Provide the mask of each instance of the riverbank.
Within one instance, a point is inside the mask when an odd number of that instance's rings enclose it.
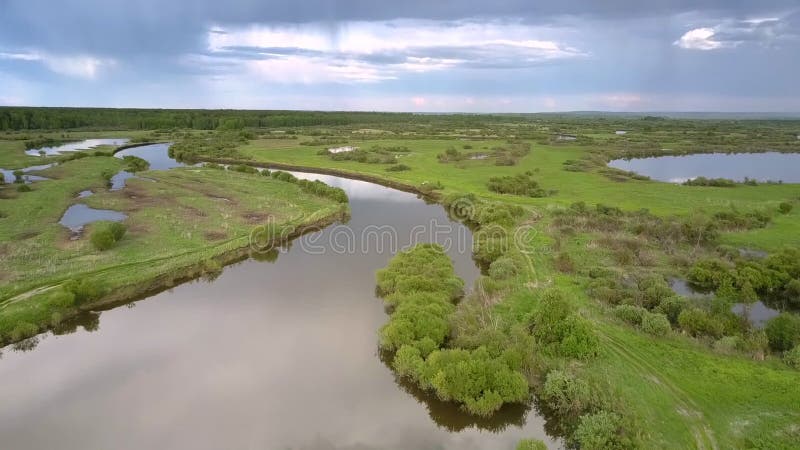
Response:
[[[592,322],[601,344],[598,356],[576,365],[567,358],[534,356],[536,369],[529,374],[532,390],[541,396],[550,371],[566,364],[568,378],[588,385],[604,399],[600,402],[628,419],[628,436],[651,448],[691,447],[700,448],[740,447],[763,441],[776,448],[784,448],[794,439],[791,424],[799,418],[792,405],[800,401],[796,395],[787,395],[798,380],[798,373],[780,362],[780,354],[761,362],[752,360],[749,354],[715,352],[707,338],[695,339],[685,336],[676,323],[676,329],[658,337],[624,325],[594,293],[593,282],[601,273],[645,277],[645,273],[662,274],[680,272],[682,266],[673,263],[681,257],[692,259],[715,253],[712,245],[702,250],[683,244],[666,252],[646,242],[629,262],[614,253],[628,238],[623,225],[617,225],[617,234],[572,226],[572,231],[557,222],[555,213],[571,202],[597,202],[632,210],[651,206],[663,217],[673,213],[685,218],[702,205],[705,215],[734,208],[767,210],[772,222],[765,228],[724,231],[720,240],[774,251],[797,242],[797,236],[787,232],[798,224],[798,213],[778,214],[778,203],[794,199],[800,192],[798,184],[749,187],[733,193],[723,188],[685,187],[647,181],[614,182],[599,174],[567,172],[562,163],[583,153],[579,148],[536,148],[511,171],[531,170],[544,185],[560,189],[556,196],[544,200],[494,194],[485,188],[489,175],[509,170],[480,164],[462,168],[436,161],[436,147],[428,140],[417,145],[407,141],[376,141],[375,145],[407,145],[410,151],[402,157],[411,170],[387,173],[383,165],[331,160],[315,148],[258,149],[255,142],[238,151],[252,158],[248,164],[285,166],[296,170],[319,171],[345,176],[367,177],[383,185],[404,184],[413,186],[417,181],[436,177],[444,186],[443,194],[436,197],[442,202],[460,192],[477,194],[481,199],[525,207],[527,215],[508,230],[512,233],[522,223],[529,229],[512,276],[502,280],[482,279],[484,298],[492,300],[487,315],[508,327],[527,322],[536,309],[540,288],[556,288],[569,298],[569,303]],[[569,436],[578,424],[576,411],[567,411],[560,421],[568,427],[557,432]],[[576,186],[585,186],[588,190],[576,190]]]
[[[77,312],[163,289],[204,274],[213,274],[223,266],[248,254],[251,234],[256,227],[269,225],[283,231],[275,235],[293,239],[308,230],[326,226],[346,216],[348,206],[302,192],[296,185],[263,176],[198,168],[145,172],[129,180],[126,189],[109,192],[99,171],[122,168],[119,158],[91,157],[62,164],[47,171],[52,180],[35,183],[32,191],[4,199],[3,210],[7,217],[0,223],[0,234],[14,240],[14,246],[5,245],[6,253],[0,265],[4,274],[0,305],[0,332],[5,342],[18,341],[43,328],[55,325]],[[128,232],[113,249],[97,251],[88,240],[96,226],[90,224],[77,236],[57,223],[61,214],[69,205],[80,202],[96,209],[125,212]],[[71,301],[66,301],[60,291],[70,279],[85,282],[96,291]],[[77,199],[73,193],[88,189],[95,191],[93,195]],[[44,202],[49,208],[36,207]]]

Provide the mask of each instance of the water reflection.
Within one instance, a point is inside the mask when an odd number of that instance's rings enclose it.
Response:
[[[146,160],[150,165],[149,170],[167,170],[172,168],[185,166],[185,164],[177,161],[169,156],[169,148],[171,144],[167,143],[161,143],[157,144],[152,144],[128,148],[115,153],[114,157],[123,158],[126,156],[135,156]]]
[[[123,145],[129,142],[129,139],[121,138],[112,138],[110,139],[88,139],[56,146],[49,146],[33,149],[26,150],[25,153],[32,156],[39,156],[44,154],[45,156],[56,155],[67,152],[86,150],[105,145],[114,146],[118,146]]]
[[[736,303],[731,306],[731,311],[745,319],[753,326],[757,328],[763,328],[768,320],[778,315],[780,311],[764,303],[767,299],[763,299],[752,304]],[[714,298],[714,292],[703,290],[682,279],[676,278],[668,280],[669,284],[673,291],[679,295],[689,298],[708,302]]]
[[[127,156],[135,156],[144,159],[150,164],[149,170],[168,170],[173,168],[185,166],[185,164],[177,161],[169,156],[169,151],[170,143],[160,143],[158,144],[151,144],[133,147],[116,152],[114,156],[121,159]],[[126,185],[127,180],[137,176],[133,173],[123,170],[114,175],[110,180],[110,190],[115,191],[123,189]]]
[[[36,181],[48,180],[48,178],[36,175],[31,175],[30,172],[40,171],[54,166],[55,162],[50,164],[40,165],[36,165],[17,170],[0,169],[0,173],[2,176],[5,183],[9,184],[15,182],[17,177],[14,172],[21,171],[23,180],[26,184]]]
[[[109,180],[110,186],[110,191],[116,191],[124,188],[127,180],[136,176],[132,173],[124,170],[117,173]]]
[[[632,171],[659,181],[678,183],[701,176],[708,178],[725,178],[743,182],[746,177],[760,181],[782,181],[788,183],[800,183],[800,154],[792,153],[764,152],[766,153],[742,153],[736,154],[716,153],[629,159],[620,159],[611,161],[608,166],[627,171]]]
[[[560,444],[545,435],[543,419],[527,406],[510,407],[488,422],[464,415],[455,405],[441,402],[399,382],[381,360],[377,347],[377,331],[387,320],[382,301],[374,295],[375,271],[385,266],[394,254],[371,246],[366,253],[326,251],[315,255],[304,250],[310,243],[331,242],[335,226],[304,235],[289,246],[227,267],[213,282],[185,283],[136,303],[136,308],[117,308],[102,312],[102,325],[91,333],[79,327],[68,328],[72,334],[50,336],[29,353],[7,352],[0,364],[0,431],[4,447],[17,449],[154,448],[373,448],[510,449],[522,438],[539,437],[554,449]],[[346,190],[352,199],[350,226],[357,237],[371,225],[393,225],[399,246],[411,244],[413,227],[430,223],[450,224],[451,232],[422,238],[442,240],[472,235],[464,226],[449,221],[443,207],[426,204],[415,196],[359,181],[326,179]],[[470,286],[479,274],[469,252],[454,246],[448,252],[459,274]]]
[[[76,204],[71,206],[66,210],[59,223],[68,228],[73,232],[80,232],[84,226],[90,223],[103,220],[106,221],[123,221],[127,216],[123,213],[117,211],[109,210],[95,209],[83,204]]]

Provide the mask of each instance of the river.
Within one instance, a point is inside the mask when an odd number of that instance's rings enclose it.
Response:
[[[350,199],[352,219],[297,239],[272,262],[250,259],[228,266],[216,280],[190,282],[142,300],[84,317],[84,323],[71,333],[41,335],[37,346],[26,351],[4,348],[0,364],[0,435],[3,449],[52,449],[224,448],[361,449],[383,448],[512,449],[520,438],[541,438],[552,448],[560,444],[545,434],[543,420],[531,406],[506,408],[493,418],[479,423],[452,404],[440,402],[398,381],[381,359],[377,347],[377,329],[388,320],[381,300],[375,296],[375,271],[385,266],[396,251],[412,241],[445,243],[458,273],[469,287],[480,273],[470,256],[471,234],[465,226],[449,220],[442,206],[425,203],[414,195],[362,181],[322,175],[298,174],[344,188]]]

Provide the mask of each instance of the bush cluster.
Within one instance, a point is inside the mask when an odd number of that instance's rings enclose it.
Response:
[[[421,244],[394,257],[387,267],[377,272],[377,290],[393,310],[389,321],[380,331],[380,344],[383,349],[395,352],[392,365],[399,375],[410,378],[424,389],[433,390],[441,400],[458,402],[469,413],[482,416],[491,415],[507,402],[524,402],[528,397],[528,386],[525,377],[520,373],[521,361],[512,351],[492,349],[482,346],[472,349],[444,348],[450,333],[450,318],[455,310],[453,302],[463,294],[463,282],[455,275],[451,261],[440,246],[432,244]]]
[[[688,276],[689,281],[703,289],[716,291],[718,296],[724,296],[731,300],[749,303],[762,296],[784,299],[789,305],[800,308],[800,250],[792,247],[785,247],[778,252],[770,255],[762,260],[758,260],[736,257],[734,261],[730,261],[717,258],[703,259],[694,264],[689,271]]]
[[[692,179],[686,180],[682,185],[691,186],[697,186],[720,187],[734,187],[738,184],[734,180],[723,178],[714,178],[698,177]]]
[[[116,222],[98,222],[93,228],[90,238],[91,243],[97,250],[104,251],[114,247],[118,241],[122,239],[127,230],[126,225]]]
[[[562,292],[554,289],[544,291],[532,317],[531,324],[533,337],[545,350],[553,354],[566,357],[585,360],[596,356],[599,352],[599,341],[589,322],[578,314],[566,299]]]
[[[540,187],[539,183],[534,179],[531,170],[523,173],[511,176],[495,177],[490,178],[487,184],[488,190],[503,194],[510,194],[537,198],[544,197],[553,194]]]
[[[397,164],[396,150],[392,147],[383,147],[375,146],[367,150],[358,148],[351,151],[335,153],[331,153],[327,149],[319,151],[329,156],[331,160],[338,161],[353,161],[361,163],[374,164]],[[408,151],[405,148],[403,152]]]
[[[262,172],[262,175],[268,175],[274,179],[295,184],[303,191],[317,196],[331,199],[339,203],[348,203],[348,198],[344,190],[340,188],[330,186],[318,180],[303,180],[299,179],[290,173],[278,170],[270,172],[266,171]]]
[[[148,170],[150,166],[150,163],[144,159],[136,156],[131,155],[123,156],[123,160],[126,165],[125,170],[129,172],[134,173]]]

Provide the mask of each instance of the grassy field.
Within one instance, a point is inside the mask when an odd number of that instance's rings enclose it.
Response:
[[[741,186],[734,188],[692,187],[652,181],[639,181],[617,182],[595,173],[570,172],[563,170],[563,161],[579,159],[586,150],[580,147],[565,145],[534,145],[532,151],[515,166],[507,167],[496,166],[491,160],[476,160],[453,163],[439,163],[436,156],[452,146],[471,145],[474,152],[503,144],[497,141],[411,140],[392,140],[348,141],[348,144],[368,148],[374,145],[385,146],[407,146],[411,151],[397,158],[399,162],[409,166],[412,170],[400,172],[386,172],[388,165],[334,161],[318,152],[327,146],[298,146],[295,140],[256,140],[239,149],[241,154],[258,161],[287,163],[315,167],[325,167],[379,175],[384,178],[419,184],[428,181],[442,181],[446,191],[472,192],[488,198],[530,205],[568,204],[577,201],[612,204],[627,209],[647,208],[657,214],[682,213],[692,209],[723,209],[731,206],[750,207],[779,202],[800,197],[800,185],[783,185]],[[558,190],[558,195],[544,199],[530,199],[522,197],[498,195],[487,190],[486,181],[493,176],[520,173],[528,170],[535,171],[535,177],[545,188]]]
[[[120,288],[146,284],[166,274],[178,279],[185,273],[182,269],[201,263],[216,264],[209,261],[241,248],[247,248],[253,228],[272,222],[278,226],[299,226],[330,221],[342,211],[343,205],[302,192],[297,185],[257,175],[202,168],[187,168],[139,173],[139,178],[129,179],[125,190],[109,191],[100,173],[107,170],[116,171],[124,167],[121,159],[109,157],[89,157],[64,163],[41,173],[52,180],[33,183],[31,192],[17,193],[14,184],[2,188],[0,235],[3,250],[0,265],[3,280],[0,289],[0,324],[4,329],[12,326],[18,312],[36,302],[36,294],[71,279],[95,279],[108,291],[117,290],[116,296],[122,295]],[[115,210],[126,214],[127,235],[113,248],[101,253],[88,241],[94,226],[89,224],[80,239],[70,239],[70,231],[57,223],[67,207],[81,202],[93,208]],[[75,194],[90,189],[96,194],[78,200]],[[44,312],[34,307],[32,313],[39,314]]]
[[[536,306],[517,302],[515,293],[548,285],[566,292],[585,315],[593,321],[603,347],[597,359],[579,364],[579,371],[600,379],[605,388],[637,422],[642,446],[652,448],[794,448],[800,440],[800,390],[796,389],[800,374],[772,356],[761,362],[744,355],[723,355],[713,352],[707,344],[678,334],[653,338],[610,317],[605,308],[587,294],[589,278],[579,272],[563,274],[553,267],[552,241],[559,239],[562,252],[572,257],[577,266],[607,266],[613,269],[616,264],[595,245],[593,235],[559,236],[551,228],[548,211],[579,201],[612,205],[631,211],[645,208],[660,216],[686,216],[694,212],[761,209],[774,211],[780,202],[800,199],[800,184],[741,186],[733,188],[693,187],[649,181],[613,181],[599,173],[571,172],[563,170],[563,161],[580,159],[587,149],[572,145],[537,145],[513,167],[500,167],[485,159],[442,163],[436,157],[449,147],[469,145],[473,153],[503,144],[496,140],[455,141],[451,139],[346,140],[348,144],[365,148],[403,146],[410,150],[399,155],[397,161],[410,167],[410,171],[386,172],[388,165],[333,160],[319,151],[327,146],[300,146],[295,140],[255,140],[237,150],[243,158],[266,163],[271,162],[339,170],[343,173],[366,174],[414,185],[438,181],[444,186],[443,193],[473,193],[484,199],[519,205],[534,213],[535,238],[530,243],[529,269],[501,294],[507,299],[494,306],[495,314],[508,323],[518,322]],[[721,244],[774,251],[787,246],[800,246],[800,214],[796,211],[786,215],[773,214],[773,220],[767,227],[743,232],[726,232],[721,237]],[[553,197],[533,198],[498,194],[487,189],[489,177],[532,171],[542,187],[559,191]],[[656,253],[655,269],[670,272],[680,271],[666,254]],[[623,272],[631,268],[617,267]]]
[[[70,132],[71,137],[135,137],[184,142],[184,149],[190,157],[209,156],[258,164],[280,163],[312,169],[321,168],[416,186],[441,184],[438,198],[445,202],[454,195],[468,194],[489,219],[469,218],[477,228],[476,241],[484,224],[500,224],[509,233],[523,225],[530,228],[515,247],[488,258],[480,244],[475,252],[489,268],[472,295],[458,306],[451,323],[451,344],[474,350],[470,345],[491,335],[491,343],[516,348],[520,343],[509,330],[521,326],[532,340],[545,291],[556,288],[568,300],[573,316],[589,322],[600,350],[571,357],[534,338],[526,374],[531,390],[541,398],[547,374],[561,369],[591,384],[594,398],[588,412],[611,410],[623,415],[628,442],[642,448],[797,448],[800,441],[800,373],[781,361],[781,354],[767,352],[764,358],[718,346],[728,336],[693,336],[674,322],[663,335],[649,334],[614,315],[615,306],[594,293],[598,281],[620,280],[620,290],[637,291],[641,276],[685,277],[692,265],[703,258],[719,257],[723,245],[774,252],[800,245],[800,184],[717,187],[684,186],[604,173],[601,164],[579,172],[565,170],[565,162],[651,152],[799,150],[792,122],[725,122],[515,117],[405,117],[404,122],[230,130],[111,133]],[[342,205],[302,193],[297,185],[237,172],[188,167],[164,172],[144,172],[122,191],[108,192],[100,172],[121,170],[123,163],[116,158],[93,157],[66,162],[41,174],[54,180],[32,184],[33,192],[18,193],[14,186],[2,187],[0,205],[0,333],[24,317],[35,323],[47,322],[48,291],[68,279],[102,280],[110,286],[178,282],[187,266],[208,263],[213,273],[215,257],[246,245],[249,232],[271,216],[281,225],[323,222],[341,211]],[[90,188],[97,194],[79,201],[92,207],[125,212],[128,232],[114,249],[98,253],[84,237],[74,241],[57,222],[64,210],[76,201],[75,194]],[[665,244],[657,238],[660,230],[684,234],[695,216],[761,211],[770,220],[764,225],[724,229],[703,245],[681,240]],[[396,149],[396,164],[335,160],[323,150],[343,145]],[[497,193],[489,188],[490,178],[528,173],[549,195],[538,198]],[[0,168],[16,168],[43,160],[22,155],[24,140],[39,137],[38,133],[12,133],[0,137]],[[446,151],[485,155],[515,143],[531,144],[530,151],[513,159],[510,165],[497,165],[499,158],[440,160]],[[568,438],[577,426],[577,417],[565,417],[567,428],[556,431]],[[556,134],[576,134],[576,141],[557,142]],[[781,202],[795,207],[784,215],[777,212]],[[600,214],[598,204],[622,209]],[[467,325],[476,322],[493,324],[490,330]],[[586,202],[588,209],[572,209],[574,202]],[[614,134],[614,130],[629,130],[625,137]],[[120,300],[133,291],[119,290]],[[407,170],[387,171],[402,164]]]

